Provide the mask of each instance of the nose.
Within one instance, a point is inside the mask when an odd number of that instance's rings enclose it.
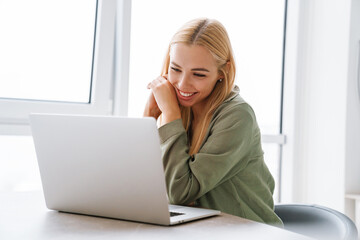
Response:
[[[186,89],[189,88],[190,84],[190,79],[186,74],[182,74],[182,75],[179,79],[178,86],[180,90],[184,91],[188,90]]]

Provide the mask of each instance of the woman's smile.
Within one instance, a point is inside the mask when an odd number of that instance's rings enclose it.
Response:
[[[176,87],[177,93],[177,95],[180,101],[181,100],[189,101],[199,92],[188,92],[182,91],[177,88]]]

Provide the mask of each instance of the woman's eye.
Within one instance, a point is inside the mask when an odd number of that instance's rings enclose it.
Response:
[[[205,77],[207,75],[196,73],[194,73],[195,76],[200,77]]]
[[[176,72],[181,72],[181,70],[177,68],[171,67],[172,70]]]

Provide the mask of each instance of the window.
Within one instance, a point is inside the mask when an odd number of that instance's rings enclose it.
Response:
[[[265,160],[276,181],[275,196],[278,200],[280,146],[284,142],[280,132],[282,73],[284,26],[284,18],[285,0],[268,1],[264,0],[239,1],[227,0],[220,1],[212,0],[183,0],[175,3],[167,0],[137,0],[132,2],[131,31],[131,43],[129,89],[129,116],[141,116],[150,91],[146,87],[148,82],[156,78],[160,73],[163,59],[172,36],[184,23],[192,19],[201,17],[214,18],[220,21],[227,29],[233,47],[237,69],[236,83],[240,88],[240,94],[253,108],[263,135],[263,147],[265,154]]]
[[[27,124],[29,112],[37,112],[87,114],[112,114],[112,97],[115,30],[116,0],[50,0],[34,0],[30,1],[22,0],[1,0],[0,5],[0,149],[0,191],[22,191],[40,189],[41,185],[34,146],[31,136],[22,136],[31,134]]]
[[[24,1],[4,1],[0,10],[0,27],[1,31],[0,46],[0,80],[0,98],[43,100],[89,103],[90,93],[94,38],[96,18],[96,0],[88,1],[42,1],[36,0]],[[82,17],[77,17],[80,12]]]
[[[77,0],[67,1],[54,0],[50,1],[42,0],[22,1],[3,0],[0,4],[0,30],[1,34],[0,43],[0,124],[27,124],[29,113],[34,112],[108,114],[112,112],[111,103],[111,91],[113,76],[114,32],[116,5],[116,1]]]

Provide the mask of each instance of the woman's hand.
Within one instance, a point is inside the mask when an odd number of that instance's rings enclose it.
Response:
[[[153,117],[157,120],[161,113],[161,111],[158,106],[154,97],[153,92],[151,92],[149,96],[148,100],[146,104],[143,116],[146,117]]]
[[[152,89],[152,92],[147,103],[146,108],[144,114],[144,116],[147,112],[148,116],[152,116],[157,119],[162,112],[161,122],[160,125],[163,125],[177,119],[181,118],[181,114],[179,104],[176,95],[175,89],[167,79],[165,74],[165,77],[160,76],[148,84],[148,89]]]

